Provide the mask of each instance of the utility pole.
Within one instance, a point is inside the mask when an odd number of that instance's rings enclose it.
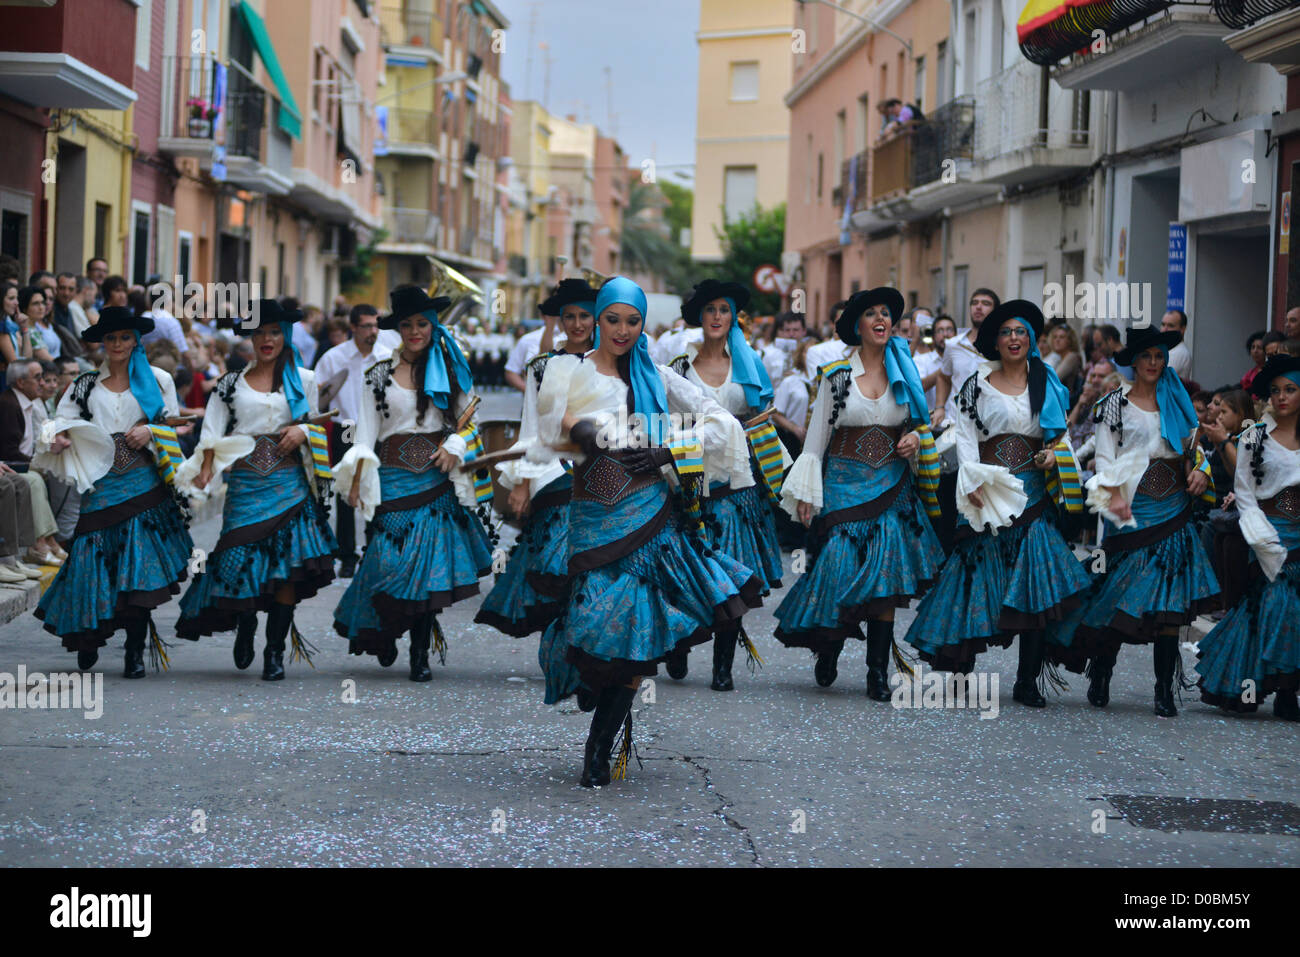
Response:
[[[528,36],[528,52],[526,60],[526,97],[532,100],[534,91],[531,85],[533,72],[533,61],[535,45],[535,36],[537,24],[537,18],[539,3],[530,3],[530,10]]]

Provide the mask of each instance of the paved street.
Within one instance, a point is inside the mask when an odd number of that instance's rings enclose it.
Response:
[[[706,654],[692,654],[690,676],[680,685],[660,676],[652,702],[636,704],[636,736],[643,767],[633,765],[629,780],[595,792],[577,786],[588,719],[573,707],[545,708],[534,639],[515,641],[471,622],[476,600],[457,607],[444,620],[452,652],[431,683],[417,686],[406,679],[405,653],[391,669],[347,656],[329,623],[343,584],[337,583],[299,612],[299,626],[320,647],[315,669],[296,663],[279,685],[259,681],[259,663],[240,673],[230,663],[232,636],[176,645],[170,673],[123,681],[120,635],[102,656],[104,711],[98,720],[59,710],[0,711],[0,865],[151,865],[704,864],[738,866],[890,864],[967,865],[1259,865],[1300,863],[1296,834],[1150,830],[1129,824],[1102,795],[1155,795],[1293,802],[1300,763],[1294,728],[1264,716],[1233,720],[1190,700],[1174,721],[1152,717],[1149,652],[1122,655],[1107,712],[1086,705],[1082,681],[1040,713],[1012,703],[1013,653],[997,653],[1001,711],[989,721],[967,710],[901,710],[867,701],[861,645],[846,650],[835,687],[816,688],[807,655],[774,645],[770,610],[751,615],[750,630],[768,664],[755,678],[740,669],[734,694],[710,692]],[[68,670],[73,662],[28,614],[0,629],[0,672]],[[211,518],[196,530],[200,546],[214,542],[218,524]],[[174,602],[157,617],[164,636],[173,633]]]

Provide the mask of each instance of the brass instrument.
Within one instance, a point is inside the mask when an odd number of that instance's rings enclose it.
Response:
[[[458,324],[460,320],[484,303],[484,292],[479,285],[446,263],[432,256],[425,256],[431,266],[433,275],[428,294],[433,297],[445,296],[452,302],[439,316],[439,320],[451,333],[464,355],[469,356],[472,351],[468,341]]]
[[[595,290],[599,290],[611,277],[607,276],[588,267],[581,267],[582,278]]]

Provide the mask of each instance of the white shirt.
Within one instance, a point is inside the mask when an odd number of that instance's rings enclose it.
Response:
[[[537,356],[540,350],[540,342],[545,331],[544,327],[525,334],[513,345],[505,365],[505,370],[518,374],[522,376],[525,368],[530,361]],[[558,325],[553,334],[553,348],[557,348],[567,339]]]
[[[302,320],[293,324],[292,342],[297,349],[301,357],[303,366],[310,367],[314,361],[318,346],[318,342],[306,324]]]
[[[703,336],[702,327],[686,327],[682,329],[665,333],[656,341],[657,353],[652,350],[652,357],[659,365],[666,365],[678,356],[684,354],[687,344],[702,342]]]
[[[809,393],[810,382],[801,370],[795,370],[775,388],[774,403],[776,411],[796,425],[802,427],[807,421],[810,402]]]
[[[1263,429],[1250,428],[1239,445],[1234,483],[1235,499],[1240,518],[1240,527],[1243,535],[1254,551],[1262,569],[1270,580],[1274,580],[1285,562],[1287,549],[1280,544],[1280,535],[1259,507],[1259,500],[1275,497],[1284,488],[1300,483],[1300,451],[1285,448],[1271,436],[1276,425],[1270,421],[1264,426],[1269,432],[1265,438]],[[1252,469],[1254,448],[1263,442],[1262,481],[1256,486]]]
[[[1190,379],[1191,375],[1192,355],[1185,342],[1180,342],[1169,350],[1169,364],[1181,379]]]
[[[53,326],[47,324],[43,321],[39,321],[32,324],[43,343],[52,360],[61,356],[61,341]]]
[[[777,338],[761,352],[761,357],[765,368],[772,383],[779,383],[784,379],[793,354],[797,348],[799,340]]]
[[[81,304],[74,298],[68,305],[69,312],[73,325],[75,334],[79,336],[91,325],[90,321]]]
[[[966,337],[974,330],[962,329],[955,338],[946,341],[940,369],[951,381],[952,386],[945,407],[945,420],[950,423],[959,419],[956,397],[967,379],[976,372],[980,364],[987,360],[975,349],[973,342]]]
[[[109,434],[123,433],[143,421],[144,414],[138,402],[129,388],[120,392],[115,392],[103,386],[102,382],[109,374],[108,366],[106,362],[99,367],[99,378],[87,397],[87,407],[92,417],[91,421]],[[163,370],[150,366],[162,393],[165,416],[174,416],[178,414],[179,408],[173,377]],[[72,394],[70,386],[64,393],[56,408],[55,419],[81,420],[81,411]]]
[[[246,383],[246,374],[258,364],[255,360],[240,372],[234,389],[233,402],[236,420],[232,434],[252,436],[277,432],[293,420],[283,389],[265,393],[254,390]],[[214,389],[209,395],[201,432],[201,441],[211,443],[223,437],[229,414],[226,403]],[[302,381],[309,413],[313,415],[318,407],[318,391],[314,371],[300,367],[299,372]],[[305,425],[301,425],[305,436],[307,431]]]
[[[376,362],[390,357],[394,349],[400,345],[400,335],[392,330],[381,330],[370,354],[363,356],[352,339],[330,349],[322,355],[314,370],[319,389],[338,380],[342,385],[332,401],[340,410],[343,420],[358,422],[360,396],[363,386],[363,370]]]
[[[24,455],[30,458],[33,454],[34,448],[34,431],[35,427],[34,414],[35,402],[16,389],[12,389],[24,416],[24,432],[19,444],[19,451]]]
[[[914,355],[913,359],[918,371],[919,376],[923,379],[940,369],[942,362],[942,356],[936,349],[929,352]],[[927,407],[932,410],[936,403],[936,386],[931,386],[926,392]]]
[[[732,379],[732,369],[729,360],[725,379],[720,386],[711,386],[702,379],[696,371],[693,364],[700,348],[700,343],[690,343],[686,346],[685,353],[688,359],[686,378],[729,412],[736,416],[744,418],[751,414],[745,395],[743,387]]]
[[[173,343],[181,354],[186,352],[188,348],[180,322],[164,309],[156,309],[143,314],[153,320],[155,327],[152,331],[141,336],[141,343],[146,345],[154,341],[165,339]]]
[[[829,363],[848,357],[854,348],[837,338],[834,338],[812,346],[807,350],[805,359],[806,373],[809,380],[815,382],[820,367]]]

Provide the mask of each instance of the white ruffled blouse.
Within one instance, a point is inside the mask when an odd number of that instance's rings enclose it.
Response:
[[[564,475],[565,471],[561,461],[533,462],[523,457],[497,465],[503,487],[512,489],[522,481],[530,481],[530,498],[534,498],[547,486]],[[537,405],[540,388],[531,362],[524,372],[525,386],[519,433],[511,451],[526,450],[537,441]],[[547,372],[550,367],[548,358]]]
[[[417,421],[417,390],[401,386],[390,374],[385,395],[388,411],[387,418],[380,412],[368,382],[363,385],[353,446],[333,470],[337,493],[345,499],[350,494],[358,465],[363,462],[370,464],[361,470],[360,508],[366,520],[370,520],[382,499],[378,470],[380,462],[375,450],[379,442],[393,435],[407,433],[433,433],[452,429],[472,400],[473,393],[462,392],[457,396],[454,415],[447,415],[430,402],[422,420]],[[449,474],[458,501],[470,509],[476,505],[472,473],[453,468]],[[442,447],[462,463],[467,449],[465,439],[456,432],[447,437]]]
[[[1267,424],[1262,428],[1251,428],[1243,435],[1238,451],[1234,482],[1235,501],[1240,517],[1240,526],[1243,536],[1254,551],[1262,569],[1270,581],[1274,580],[1285,563],[1288,549],[1281,544],[1279,534],[1259,506],[1260,500],[1274,497],[1283,489],[1300,483],[1300,450],[1287,449],[1271,436],[1276,424]],[[1263,443],[1262,482],[1256,486],[1251,464],[1255,448]]]
[[[824,378],[815,397],[802,451],[783,483],[781,507],[797,520],[797,509],[800,502],[812,504],[815,514],[823,507],[823,460],[833,432],[830,422],[832,406],[831,391]],[[869,398],[860,390],[857,380],[865,371],[859,350],[854,349],[850,355],[850,386],[842,409],[836,421],[836,427],[858,427],[872,425],[894,427],[905,424],[910,418],[909,408],[896,402],[890,389],[875,399]]]
[[[593,422],[601,439],[614,442],[614,447],[645,447],[644,426],[635,429],[625,413],[628,387],[620,378],[597,372],[593,359],[564,355],[550,358],[537,401],[537,439],[529,448],[527,459],[538,464],[559,459],[554,447],[569,441],[562,422],[566,414]],[[669,413],[680,418],[673,429],[693,432],[703,448],[705,493],[710,482],[729,482],[731,488],[744,488],[754,483],[749,466],[749,446],[739,421],[702,390],[664,365],[656,367],[667,396]],[[584,458],[581,452],[563,453],[578,462]]]

